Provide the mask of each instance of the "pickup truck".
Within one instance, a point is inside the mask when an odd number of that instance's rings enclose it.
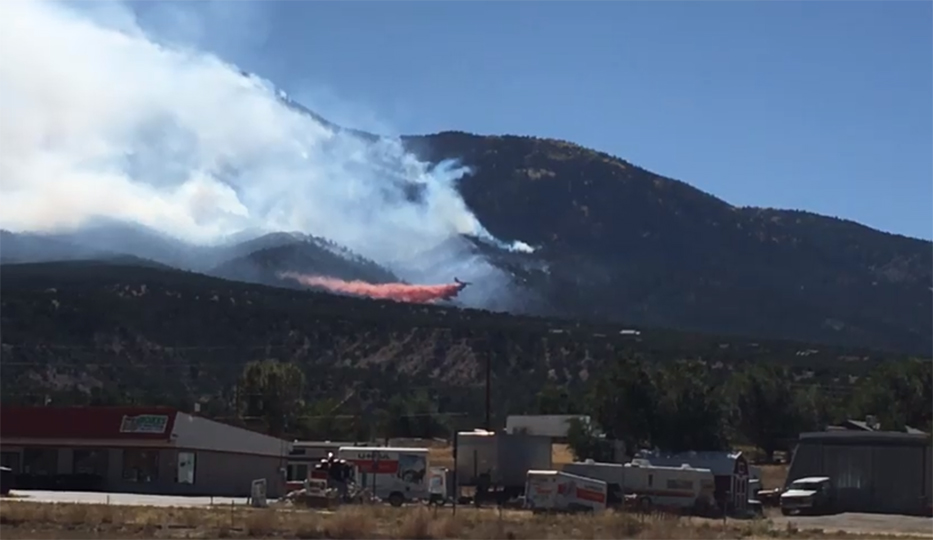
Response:
[[[830,513],[834,500],[831,479],[827,477],[807,477],[795,480],[789,484],[780,496],[781,511],[783,515],[799,514],[814,515]]]

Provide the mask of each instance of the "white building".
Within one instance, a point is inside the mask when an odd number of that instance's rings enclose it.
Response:
[[[590,416],[580,415],[513,415],[507,417],[506,428],[507,433],[524,433],[530,435],[546,436],[555,439],[566,439],[572,420],[577,419],[585,425],[589,425],[591,421]]]

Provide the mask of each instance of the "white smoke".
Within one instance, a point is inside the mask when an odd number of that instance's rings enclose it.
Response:
[[[57,231],[77,228],[98,217],[133,222],[192,243],[211,244],[245,231],[302,231],[331,239],[377,261],[397,261],[430,248],[457,234],[470,234],[502,244],[484,229],[455,190],[455,183],[466,170],[450,163],[433,169],[405,151],[398,140],[366,141],[334,131],[283,103],[270,83],[244,74],[215,56],[180,46],[171,47],[151,39],[119,5],[77,11],[71,6],[51,1],[0,1],[0,227],[16,231]],[[528,250],[528,246],[516,242],[511,249]]]

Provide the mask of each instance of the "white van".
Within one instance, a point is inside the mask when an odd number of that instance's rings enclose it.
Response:
[[[369,489],[375,497],[387,501],[394,506],[399,506],[406,501],[417,500],[425,500],[429,498],[427,482],[428,462],[428,448],[364,447],[341,447],[338,451],[338,457],[352,464],[356,471],[356,483],[360,486]]]

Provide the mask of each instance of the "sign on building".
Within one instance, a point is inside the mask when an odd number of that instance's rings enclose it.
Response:
[[[159,434],[164,433],[168,422],[168,416],[164,415],[144,415],[130,416],[124,415],[122,419],[120,430],[121,433],[144,433]]]

